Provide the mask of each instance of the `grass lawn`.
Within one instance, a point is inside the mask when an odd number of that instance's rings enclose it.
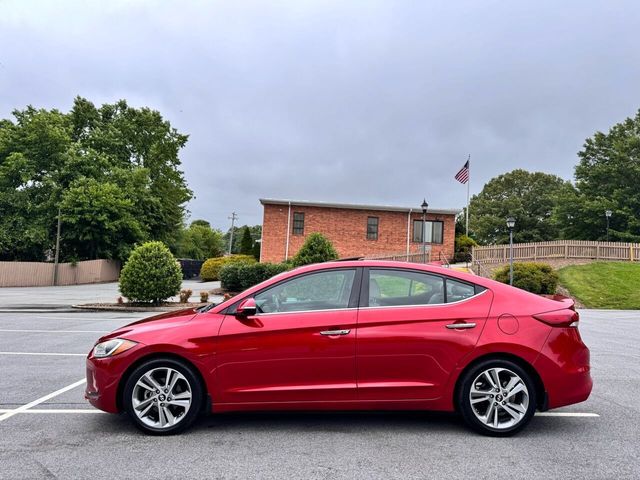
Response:
[[[566,288],[588,308],[617,309],[640,309],[640,265],[628,262],[595,262],[590,264],[575,266],[569,266],[559,270],[560,284]]]

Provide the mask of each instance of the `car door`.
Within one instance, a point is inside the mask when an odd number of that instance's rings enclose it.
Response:
[[[356,399],[355,352],[355,332],[357,317],[357,308],[362,268],[336,268],[328,270],[315,271],[290,278],[253,295],[258,310],[256,314],[247,318],[238,318],[232,314],[225,315],[219,334],[217,353],[217,403],[256,403],[346,401]]]
[[[439,397],[452,371],[461,359],[473,349],[478,340],[490,309],[492,294],[489,290],[450,278],[417,270],[384,268],[369,268],[364,270],[362,295],[358,317],[358,331],[357,346],[358,398],[362,400],[389,400],[434,399]]]

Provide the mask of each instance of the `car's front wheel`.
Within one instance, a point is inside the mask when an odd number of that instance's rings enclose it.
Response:
[[[536,405],[536,394],[535,385],[530,375],[516,363],[508,360],[496,359],[481,362],[466,372],[461,380],[461,387],[458,392],[458,404],[459,410],[467,424],[480,433],[493,436],[507,436],[515,434],[527,425],[535,413]]]
[[[189,427],[195,420],[201,411],[203,398],[203,389],[198,376],[189,366],[173,359],[154,359],[146,362],[137,367],[128,377],[123,392],[123,406],[138,428],[147,433],[160,435],[177,433]]]

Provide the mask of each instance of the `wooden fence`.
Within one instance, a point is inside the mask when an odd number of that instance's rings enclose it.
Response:
[[[635,261],[640,261],[640,243],[604,242],[572,240],[560,240],[556,241],[513,244],[513,261],[529,261],[559,259],[581,259]],[[508,262],[510,258],[509,245],[497,245],[473,247],[472,253],[473,263],[478,264],[497,263]]]
[[[58,266],[58,278],[57,285],[73,285],[116,281],[119,277],[120,267],[119,262],[112,260],[92,260],[88,261],[82,261],[75,264],[61,262]],[[47,286],[53,285],[54,264],[47,262],[4,262],[0,263],[0,287]]]
[[[378,255],[366,256],[365,259],[377,260],[381,260],[398,261],[416,263],[430,263],[431,253],[432,252],[428,251],[425,253],[404,253],[392,254]]]

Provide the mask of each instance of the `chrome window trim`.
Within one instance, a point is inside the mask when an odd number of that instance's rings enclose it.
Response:
[[[276,312],[272,312],[258,313],[256,315],[252,315],[252,317],[272,316],[276,315],[291,314],[313,313],[324,312],[330,312],[349,311],[358,310],[358,307],[347,307],[343,308],[325,309],[301,310]]]
[[[465,299],[453,302],[432,304],[423,304],[401,305],[375,306],[359,307],[360,310],[378,309],[399,308],[405,308],[428,307],[439,307],[452,305],[456,305],[470,300],[478,297],[482,295],[490,289],[486,289],[481,292]]]

